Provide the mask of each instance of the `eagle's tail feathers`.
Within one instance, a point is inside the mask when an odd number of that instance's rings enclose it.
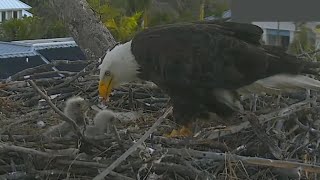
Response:
[[[236,91],[242,95],[245,95],[249,93],[254,93],[265,92],[269,94],[278,94],[282,92],[286,92],[288,93],[292,92],[296,92],[300,90],[307,89],[318,91],[320,90],[320,81],[317,80],[303,75],[276,75],[263,79],[259,80],[250,85],[240,88]]]

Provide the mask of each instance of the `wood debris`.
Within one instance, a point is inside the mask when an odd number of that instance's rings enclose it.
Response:
[[[318,175],[320,171],[319,152],[320,137],[319,104],[316,92],[310,91],[272,96],[264,94],[243,99],[243,104],[247,113],[239,115],[229,119],[222,119],[213,115],[210,120],[198,120],[195,124],[196,136],[188,138],[168,138],[163,136],[177,126],[171,119],[172,108],[169,103],[170,98],[153,84],[148,82],[137,82],[124,85],[114,91],[110,100],[105,106],[100,103],[97,90],[98,78],[98,64],[94,61],[84,61],[72,62],[88,65],[81,72],[52,72],[52,67],[70,62],[61,60],[19,72],[0,84],[0,179],[123,179],[127,180],[140,179],[156,180],[165,179],[279,179],[319,179]],[[85,119],[84,124],[80,124],[64,111],[66,100],[72,97],[81,97],[86,101],[87,105],[81,117]],[[109,122],[107,128],[94,127],[94,118],[98,112],[105,109],[113,110],[115,119]],[[39,78],[45,74],[63,74],[63,77]],[[91,136],[87,136],[92,130],[96,132]],[[63,130],[68,132],[57,133]]]

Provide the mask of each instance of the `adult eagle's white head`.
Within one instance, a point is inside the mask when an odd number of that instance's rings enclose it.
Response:
[[[138,72],[139,66],[135,59],[135,58],[131,51],[131,41],[116,46],[110,51],[108,51],[100,67],[99,95],[105,100],[107,100],[113,88],[114,88],[124,83],[130,82],[136,80]]]

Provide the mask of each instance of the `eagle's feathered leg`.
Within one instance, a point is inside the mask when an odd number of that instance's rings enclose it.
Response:
[[[169,138],[180,137],[189,137],[193,136],[193,123],[196,119],[196,118],[199,114],[203,110],[199,104],[195,102],[191,103],[181,98],[172,98],[170,103],[173,103],[174,107],[173,112],[173,116],[174,120],[177,124],[181,126],[180,128],[172,130],[173,131],[169,134],[164,135]],[[177,96],[172,96],[175,97]]]

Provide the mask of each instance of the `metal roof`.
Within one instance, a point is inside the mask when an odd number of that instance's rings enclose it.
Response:
[[[22,16],[25,16],[30,17],[31,16],[32,17],[34,15],[26,10],[22,10]]]
[[[45,39],[41,39],[27,40],[13,41],[11,42],[16,42],[30,44],[48,43],[55,42],[62,42],[73,41],[75,40],[71,37],[67,37],[65,38],[59,38]]]
[[[221,17],[214,16],[214,15],[203,18],[206,20],[214,20],[223,18],[223,19],[227,18],[231,18],[231,10],[227,10],[223,12],[221,16]],[[227,21],[231,21],[229,20],[231,19],[227,20]]]
[[[25,9],[29,9],[32,7],[18,0],[0,0],[0,11],[3,10],[12,10]]]
[[[0,58],[13,57],[19,57],[27,55],[27,56],[35,54],[34,53],[32,50],[31,46],[22,45],[18,45],[13,43],[4,42],[0,42]]]
[[[231,10],[226,10],[228,11],[223,12],[222,17],[223,18],[231,18],[232,13]]]
[[[0,40],[0,58],[16,57],[27,56],[35,55],[37,54],[36,50],[49,49],[59,48],[72,47],[77,47],[77,45],[73,39],[71,38],[58,38],[54,39],[47,39],[29,40],[19,41],[5,42],[1,42]]]

